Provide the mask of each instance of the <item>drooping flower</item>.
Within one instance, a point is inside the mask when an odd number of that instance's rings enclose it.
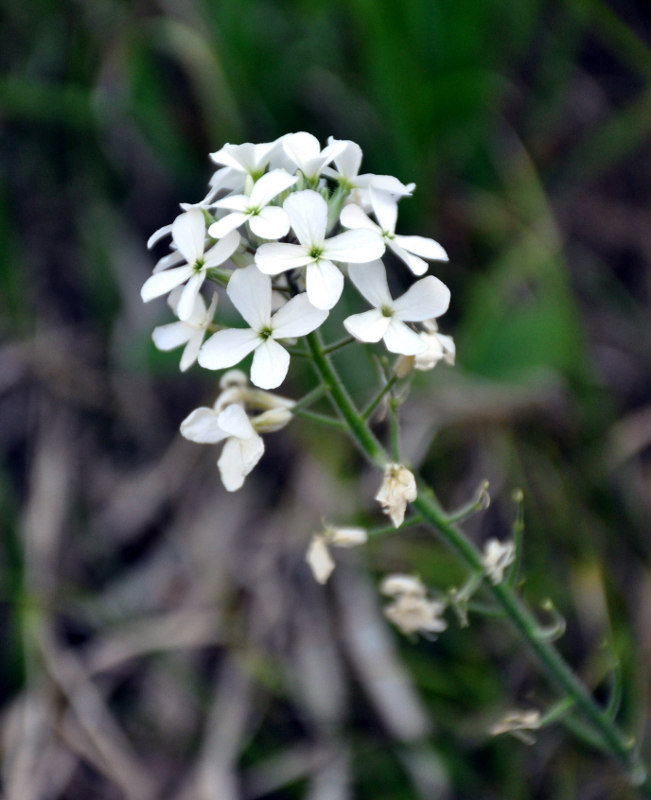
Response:
[[[526,744],[534,744],[536,739],[534,732],[540,728],[541,718],[540,712],[536,709],[531,709],[523,710],[515,709],[507,712],[501,720],[490,728],[490,733],[495,736],[507,733],[511,734]]]
[[[365,263],[380,257],[385,250],[384,241],[369,230],[347,231],[326,239],[328,208],[326,202],[320,194],[311,190],[303,190],[291,194],[282,205],[289,216],[291,226],[299,243],[269,243],[261,245],[256,252],[255,261],[259,269],[267,275],[276,275],[291,269],[306,267],[306,290],[309,300],[317,309],[329,310],[336,304],[343,290],[343,275],[333,262],[344,263]]]
[[[283,170],[277,169],[263,175],[254,185],[249,195],[242,194],[232,195],[215,202],[213,207],[227,209],[232,212],[210,226],[208,232],[211,237],[218,239],[247,222],[252,232],[261,239],[278,239],[286,235],[289,230],[289,218],[285,210],[277,206],[270,206],[271,201],[284,191],[297,182],[298,178],[290,175]]]
[[[441,616],[446,608],[446,603],[439,600],[428,598],[426,588],[418,577],[408,575],[396,574],[387,576],[383,581],[380,587],[381,593],[393,598],[392,602],[384,608],[384,615],[406,635],[418,633],[432,635],[447,629],[447,624]]]
[[[232,302],[250,327],[242,329],[231,328],[218,331],[203,345],[198,357],[199,365],[214,370],[234,366],[250,353],[254,352],[251,374],[251,381],[260,388],[271,389],[280,385],[287,374],[290,358],[286,349],[277,340],[305,335],[320,326],[328,315],[327,311],[315,308],[304,293],[294,296],[272,316],[271,309],[272,290],[270,278],[252,265],[233,273],[226,290]]]
[[[390,294],[385,269],[380,260],[367,264],[352,264],[349,269],[349,277],[363,296],[374,308],[370,311],[352,315],[344,320],[344,325],[351,335],[363,342],[376,342],[382,339],[390,352],[412,356],[425,350],[427,346],[418,333],[409,327],[405,322],[418,322],[439,316],[447,310],[450,299],[450,290],[435,276],[428,276],[416,282],[402,295],[394,300]]]
[[[514,562],[516,554],[514,542],[510,541],[502,542],[495,538],[491,538],[486,543],[483,550],[482,563],[486,574],[494,585],[501,583],[504,577],[505,570]]]
[[[325,525],[322,531],[312,536],[305,558],[317,582],[325,584],[335,567],[335,563],[330,553],[328,545],[347,548],[361,545],[367,541],[367,533],[364,528],[356,527],[338,527],[330,525]]]
[[[397,463],[389,463],[385,466],[383,482],[375,497],[382,507],[382,512],[389,516],[396,529],[403,523],[407,504],[414,501],[417,496],[417,488],[415,478],[412,472],[402,465]]]
[[[178,286],[185,284],[177,305],[177,313],[181,321],[189,321],[195,307],[195,300],[206,277],[207,270],[222,264],[234,253],[240,242],[239,233],[232,231],[207,251],[205,251],[205,239],[206,227],[204,215],[199,209],[192,209],[178,216],[172,225],[172,238],[176,247],[186,261],[184,265],[163,270],[155,273],[146,281],[141,290],[141,298],[146,302],[167,293]]]
[[[443,247],[433,239],[420,236],[404,236],[395,233],[397,218],[397,200],[386,192],[380,192],[369,189],[370,203],[377,222],[370,219],[361,207],[354,204],[346,205],[341,212],[340,220],[344,227],[355,230],[369,230],[382,239],[391,250],[417,275],[422,275],[429,269],[425,259],[430,260],[448,261],[448,257]]]
[[[232,492],[242,487],[246,477],[256,465],[264,453],[264,442],[251,423],[243,407],[234,403],[222,409],[203,407],[194,410],[181,424],[180,430],[185,439],[198,443],[216,444],[225,440],[223,450],[217,463],[222,481],[227,491]]]
[[[200,294],[196,295],[192,313],[186,321],[178,321],[156,327],[152,333],[152,338],[158,350],[167,351],[172,350],[182,345],[186,345],[183,352],[180,363],[180,371],[186,371],[196,360],[206,332],[212,322],[218,301],[218,294],[214,293],[212,300],[207,309],[203,298]],[[183,289],[178,287],[169,294],[168,303],[172,310],[176,312]]]

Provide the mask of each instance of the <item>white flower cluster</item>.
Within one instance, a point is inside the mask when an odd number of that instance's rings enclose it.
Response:
[[[161,351],[184,346],[180,367],[185,372],[195,361],[208,370],[230,369],[252,353],[250,380],[258,388],[268,390],[280,387],[288,372],[291,355],[284,344],[319,329],[341,297],[346,276],[372,308],[347,317],[343,324],[350,335],[361,342],[380,342],[404,360],[396,369],[431,369],[439,360],[454,361],[454,343],[438,332],[435,320],[449,308],[450,291],[438,278],[426,274],[429,261],[448,260],[445,251],[434,239],[396,234],[398,202],[416,188],[389,175],[360,174],[362,151],[355,142],[330,138],[325,149],[310,133],[297,131],[265,144],[226,144],[210,157],[219,166],[211,178],[209,194],[197,204],[181,204],[182,213],[150,237],[150,248],[169,235],[172,248],[157,263],[140,293],[145,302],[169,293],[168,302],[178,321],[155,328],[152,339]],[[195,441],[227,441],[219,463],[228,489],[237,488],[261,455],[261,442],[247,404],[218,402],[213,409],[198,409],[183,422],[182,434]],[[399,298],[391,295],[382,258],[386,251],[404,263],[419,279]],[[222,307],[218,290],[222,288],[246,325],[231,327],[232,312],[221,322],[213,318]],[[200,293],[209,282],[218,289],[209,301]],[[227,467],[239,441],[237,469]],[[210,420],[210,434],[204,429]]]

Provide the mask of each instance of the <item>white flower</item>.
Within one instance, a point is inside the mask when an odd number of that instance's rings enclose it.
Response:
[[[516,554],[515,550],[515,546],[512,541],[502,542],[495,538],[491,538],[485,544],[482,557],[482,562],[485,572],[495,586],[503,581],[505,569],[514,562]]]
[[[186,371],[196,360],[206,332],[212,322],[218,301],[218,296],[216,292],[207,310],[203,298],[199,293],[195,298],[194,306],[191,316],[185,321],[175,322],[156,327],[152,333],[152,339],[159,350],[168,351],[176,348],[184,344],[186,345],[180,361],[180,371]],[[183,290],[180,286],[171,292],[167,302],[175,312]]]
[[[336,566],[327,545],[346,548],[361,545],[367,541],[367,533],[365,529],[358,527],[340,527],[325,525],[323,531],[312,536],[305,558],[317,582],[325,584]]]
[[[242,194],[229,196],[214,203],[214,207],[229,209],[231,213],[211,225],[207,233],[212,237],[218,240],[247,221],[252,232],[257,236],[264,239],[278,239],[286,235],[289,230],[289,217],[283,208],[268,205],[275,197],[297,182],[298,178],[290,175],[283,170],[273,170],[260,178],[254,185],[249,196]]]
[[[447,626],[446,621],[440,617],[447,607],[445,602],[428,598],[425,586],[419,578],[415,576],[400,574],[394,574],[386,577],[382,582],[380,589],[381,593],[394,598],[392,603],[384,608],[384,615],[405,634],[422,633],[433,634],[445,630]]]
[[[256,144],[250,143],[243,143],[238,145],[227,143],[219,150],[210,154],[211,159],[216,163],[228,168],[236,173],[240,173],[243,177],[247,175],[256,180],[263,175],[281,141],[277,140],[273,142]],[[221,178],[221,182],[225,181],[225,176]]]
[[[347,228],[361,230],[370,230],[383,239],[388,247],[417,275],[422,275],[428,270],[428,264],[422,259],[447,261],[448,257],[442,246],[433,239],[419,236],[403,236],[395,233],[397,218],[397,202],[389,193],[369,190],[370,201],[377,223],[371,220],[360,206],[352,204],[343,207],[340,218],[341,224]]]
[[[358,175],[362,159],[362,151],[359,145],[352,141],[344,141],[345,148],[333,158],[336,169],[329,167],[325,167],[321,170],[321,174],[338,182],[353,191],[354,202],[364,207],[369,200],[368,190],[383,191],[398,197],[411,195],[415,187],[413,183],[406,185],[393,176],[387,175],[378,175],[370,173]],[[339,141],[330,136],[328,140],[329,146]]]
[[[418,322],[441,315],[447,310],[450,299],[450,290],[435,276],[428,276],[414,283],[405,293],[395,300],[391,297],[384,266],[380,260],[368,264],[350,265],[349,276],[356,287],[369,303],[374,306],[373,310],[350,316],[344,320],[344,325],[350,334],[363,342],[377,342],[382,338],[389,352],[414,355],[426,349],[426,345],[417,332],[408,327],[404,322]]]
[[[185,283],[178,302],[177,313],[181,321],[188,321],[192,315],[195,308],[195,300],[204,281],[208,269],[219,266],[229,258],[239,245],[240,238],[236,230],[230,233],[204,253],[206,225],[203,213],[198,209],[192,209],[176,217],[172,226],[172,236],[174,243],[186,262],[184,265],[157,272],[146,281],[141,290],[141,298],[146,302],[160,296]]]
[[[270,243],[261,245],[256,252],[255,260],[258,267],[264,274],[273,275],[295,268],[306,266],[306,289],[309,300],[316,308],[329,310],[336,304],[343,290],[343,275],[332,262],[343,262],[364,263],[380,257],[385,249],[383,240],[370,231],[347,231],[326,240],[328,207],[323,197],[315,191],[305,190],[291,194],[285,201],[283,207],[289,215],[291,226],[300,244],[284,243]]]
[[[417,496],[417,488],[414,474],[402,465],[395,463],[389,463],[385,466],[383,483],[375,496],[376,500],[381,504],[383,513],[389,516],[396,528],[400,526],[404,520],[407,503],[414,501]]]
[[[321,173],[324,166],[329,163],[340,153],[345,149],[347,143],[344,141],[330,140],[329,144],[322,151],[318,139],[310,133],[304,132],[298,132],[282,136],[282,147],[285,154],[291,163],[300,170],[308,180],[315,180]]]
[[[253,265],[233,273],[227,288],[227,294],[244,319],[252,327],[243,329],[227,329],[219,331],[206,341],[199,354],[198,361],[201,366],[214,370],[233,366],[241,361],[245,356],[254,351],[251,373],[251,381],[260,388],[269,389],[279,386],[287,374],[290,358],[289,353],[276,340],[305,335],[320,326],[329,314],[313,307],[304,293],[294,296],[272,316],[271,311],[271,279]]]
[[[242,406],[234,403],[220,410],[203,407],[194,410],[181,424],[180,433],[187,439],[194,442],[214,444],[226,440],[223,450],[217,463],[222,481],[227,491],[231,492],[241,488],[247,475],[251,472],[264,453],[264,442],[253,427]]]

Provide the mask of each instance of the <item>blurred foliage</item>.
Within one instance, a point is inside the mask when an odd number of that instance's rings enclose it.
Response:
[[[535,604],[550,596],[568,618],[568,633],[559,646],[592,687],[603,687],[613,659],[605,638],[621,663],[624,689],[621,720],[640,739],[645,734],[650,620],[649,561],[651,365],[650,296],[651,61],[648,7],[634,0],[497,3],[486,0],[193,0],[4,1],[0,57],[0,327],[4,339],[0,377],[0,437],[6,457],[0,483],[0,508],[7,525],[3,541],[3,694],[7,704],[33,681],[21,649],[33,621],[24,604],[45,599],[56,607],[57,628],[71,648],[111,629],[80,607],[116,580],[116,592],[171,532],[165,526],[193,473],[189,460],[168,500],[134,526],[128,541],[99,539],[95,515],[110,475],[151,470],[164,456],[180,419],[214,392],[213,380],[198,370],[179,378],[176,355],[157,353],[148,338],[164,304],[141,307],[138,291],[153,263],[143,246],[149,233],[172,219],[180,202],[201,198],[212,167],[206,154],[226,141],[265,141],[295,129],[359,141],[368,170],[417,181],[416,197],[401,204],[401,230],[442,240],[452,259],[434,270],[453,290],[453,306],[442,327],[456,338],[459,366],[419,377],[404,412],[409,450],[449,507],[464,503],[484,477],[491,481],[494,506],[468,526],[476,537],[506,536],[514,519],[510,491],[520,486],[526,495],[525,594]],[[469,630],[454,626],[436,642],[399,642],[401,657],[431,716],[434,732],[425,742],[444,776],[440,797],[527,798],[633,797],[610,766],[560,727],[542,733],[535,748],[487,737],[490,722],[513,705],[545,708],[554,699],[499,621],[473,619]],[[52,419],[64,413],[70,433],[63,437],[81,466],[70,501],[58,584],[45,591],[33,586],[21,540],[36,479],[32,464]],[[402,800],[429,796],[418,782],[418,743],[404,744],[381,727],[357,676],[351,682],[350,714],[342,736],[352,748],[355,798]],[[364,470],[347,443],[302,423],[291,428],[286,444],[270,442],[268,460],[251,482],[252,510],[260,518],[293,495],[297,453],[308,442],[346,491]],[[293,692],[292,664],[270,646],[271,662],[249,667],[259,687],[259,723],[241,750],[244,771],[311,735]],[[129,715],[134,696],[144,697],[144,667],[107,690],[112,709],[150,766],[168,757],[178,776],[199,749],[196,726],[175,736],[140,709]],[[365,555],[374,572],[413,570],[441,590],[464,578],[453,558],[421,530],[372,541]],[[229,645],[195,665],[162,660],[155,669],[202,709],[211,671]],[[92,760],[72,776],[66,798],[114,796]],[[360,397],[368,393],[373,368],[340,357],[341,368]],[[305,797],[305,774],[295,779],[253,797]],[[299,369],[287,394],[309,387],[310,375]],[[199,485],[216,488],[209,457]],[[235,597],[230,599],[234,624],[244,615]],[[302,571],[300,532],[293,574]],[[245,647],[235,636],[232,653]]]

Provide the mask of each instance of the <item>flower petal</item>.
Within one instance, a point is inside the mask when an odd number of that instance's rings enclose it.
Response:
[[[283,137],[282,142],[283,150],[295,165],[300,168],[308,161],[318,157],[321,151],[319,140],[313,135],[307,132],[297,132]]]
[[[236,229],[248,219],[248,215],[240,211],[236,211],[211,224],[208,230],[208,234],[215,239],[220,239]]]
[[[181,435],[185,438],[196,443],[212,444],[217,443],[226,438],[228,434],[221,428],[218,422],[218,415],[213,409],[205,407],[200,407],[191,412],[191,414],[182,421],[180,428]]]
[[[190,326],[184,322],[175,322],[157,327],[152,331],[152,339],[156,347],[162,351],[170,351],[188,342],[195,335],[195,330]]]
[[[381,233],[380,227],[365,213],[361,207],[355,204],[350,204],[343,207],[340,217],[340,221],[343,226],[350,229],[369,229]]]
[[[392,252],[406,264],[415,275],[422,275],[426,273],[429,268],[427,262],[417,256],[412,254],[403,248],[396,244],[395,240],[389,240],[388,245]]]
[[[416,282],[401,296],[394,301],[393,308],[397,319],[411,322],[422,321],[438,317],[447,311],[450,300],[450,291],[444,283],[434,276],[430,275]]]
[[[172,238],[178,249],[184,256],[188,264],[192,265],[203,256],[204,248],[204,243],[206,227],[203,213],[197,209],[192,209],[176,217],[172,225]]]
[[[153,233],[149,238],[146,245],[149,250],[161,239],[172,232],[172,224],[168,224],[160,228]]]
[[[250,195],[249,206],[259,208],[266,206],[278,195],[293,185],[298,181],[298,177],[291,175],[284,170],[280,169],[275,169],[262,176],[254,185]]]
[[[372,310],[358,314],[351,315],[344,320],[344,326],[350,334],[360,341],[367,342],[378,342],[385,334],[391,322],[391,318],[383,315],[379,309],[372,309]]]
[[[261,340],[258,334],[249,328],[245,329],[233,329],[219,330],[205,342],[199,353],[198,362],[203,368],[215,370],[233,366],[238,363],[257,347]]]
[[[249,225],[252,232],[257,236],[264,239],[280,239],[288,233],[290,225],[288,215],[284,209],[276,206],[268,206],[263,208],[259,213],[249,218]]]
[[[205,278],[205,272],[195,272],[184,287],[177,306],[177,315],[181,321],[187,321],[192,317],[195,307],[198,294]]]
[[[313,247],[322,247],[325,238],[327,222],[327,203],[321,195],[311,190],[304,190],[290,194],[283,205],[289,216],[291,225],[301,245],[309,249]]]
[[[392,318],[383,338],[386,347],[389,352],[406,355],[415,355],[426,350],[426,344],[415,331],[399,320]]]
[[[385,243],[379,232],[363,229],[349,230],[328,239],[323,244],[323,257],[339,262],[365,263],[380,258],[385,250]]]
[[[205,253],[204,260],[204,269],[211,267],[215,267],[221,264],[231,256],[240,244],[240,237],[238,231],[234,230],[225,235],[212,247]]]
[[[213,203],[213,207],[227,209],[233,211],[244,212],[250,205],[250,198],[244,194],[239,194],[235,195],[230,195]]]
[[[445,249],[437,242],[431,238],[419,236],[410,236],[396,235],[394,240],[397,245],[414,254],[423,258],[430,260],[448,261],[449,259]]]
[[[257,435],[243,407],[238,404],[232,403],[219,413],[218,419],[220,427],[229,435],[242,439],[250,438]]]
[[[185,347],[180,362],[180,370],[183,372],[187,371],[197,360],[198,356],[204,337],[205,331],[203,330],[196,331]]]
[[[305,559],[316,581],[321,584],[325,584],[330,576],[335,567],[335,563],[331,556],[324,538],[322,535],[314,535],[311,540],[306,553]]]
[[[258,332],[265,328],[270,326],[271,314],[271,281],[269,277],[261,272],[254,264],[242,269],[236,270],[230,278],[227,289],[227,293],[234,305],[251,328]]]
[[[348,140],[344,142],[345,146],[334,158],[334,162],[340,174],[349,181],[355,178],[358,174],[362,159],[363,154],[361,148],[357,143]],[[329,145],[337,141],[329,136]]]
[[[295,244],[274,242],[260,245],[255,254],[255,263],[260,271],[268,275],[275,275],[288,270],[304,266],[312,262],[313,258],[308,253],[305,247]]]
[[[320,326],[328,316],[328,311],[315,308],[309,300],[306,293],[301,293],[292,298],[276,312],[272,319],[272,335],[274,339],[288,338],[306,335]]]
[[[258,462],[264,452],[264,442],[260,436],[255,439],[240,440],[233,437],[227,440],[217,463],[222,481],[226,490],[230,492],[240,489],[244,483],[245,478]]]
[[[306,289],[309,300],[317,309],[328,310],[334,307],[342,294],[344,282],[343,276],[339,269],[328,260],[322,259],[317,262],[309,264],[306,271]]]
[[[153,274],[144,284],[141,289],[141,298],[145,303],[168,292],[180,285],[193,275],[193,267],[186,265]]]
[[[392,234],[394,233],[397,220],[397,201],[391,194],[381,191],[375,191],[370,187],[369,194],[374,214],[382,230]]]
[[[286,377],[290,361],[290,355],[280,344],[270,337],[256,349],[253,359],[250,377],[253,384],[263,389],[272,389],[278,387]]]
[[[393,309],[393,300],[388,285],[385,268],[382,261],[377,260],[366,264],[351,264],[349,268],[349,277],[362,296],[373,306],[377,308],[385,306]]]

